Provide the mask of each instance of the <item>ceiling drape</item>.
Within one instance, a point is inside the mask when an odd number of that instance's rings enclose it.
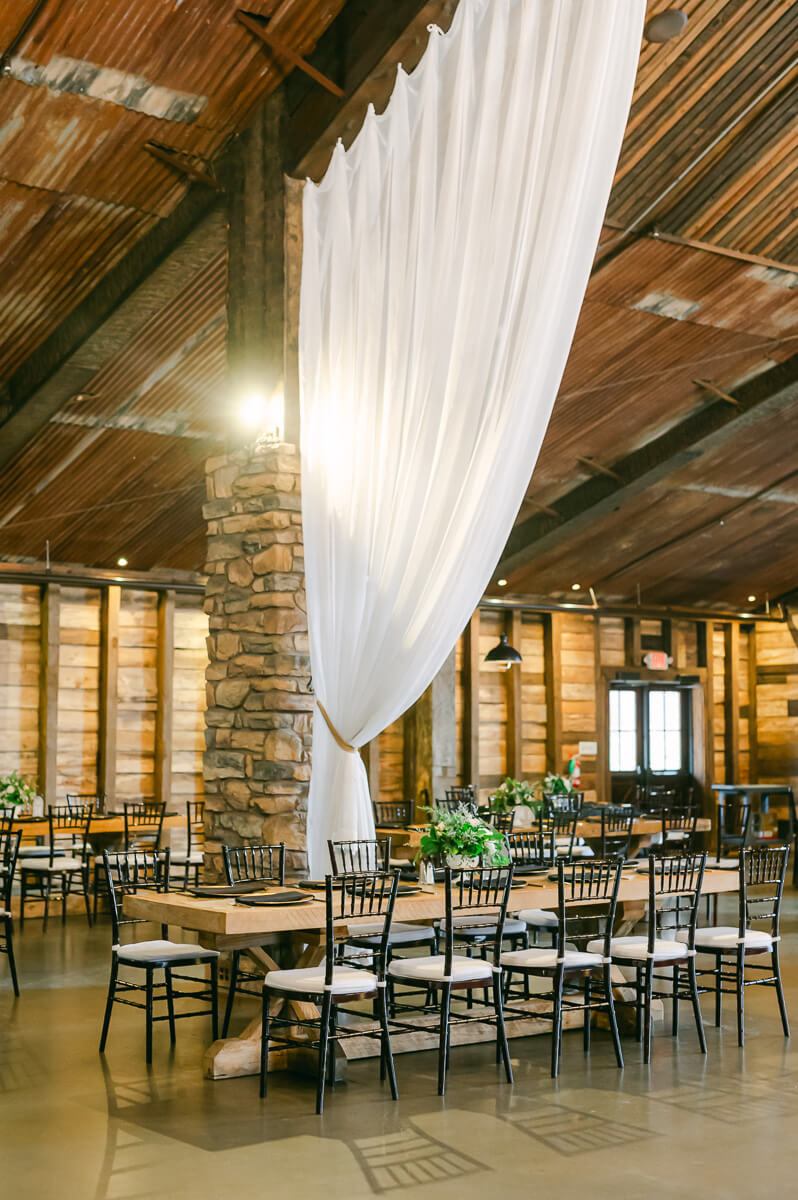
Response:
[[[596,246],[632,95],[645,0],[461,0],[448,34],[431,28],[428,48],[412,75],[399,70],[389,106],[380,117],[371,109],[349,151],[339,144],[321,184],[304,186],[300,342],[302,497],[310,650],[314,690],[327,715],[315,710],[308,824],[311,873],[327,869],[326,839],[374,835],[367,779],[357,748],[372,739],[416,700],[437,673],[483,594],[525,494],[564,368]]]

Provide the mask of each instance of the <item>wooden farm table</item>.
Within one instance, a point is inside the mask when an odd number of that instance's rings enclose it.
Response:
[[[110,841],[114,838],[124,834],[124,817],[122,813],[114,813],[106,815],[92,815],[89,831],[89,839],[93,846],[97,843]],[[23,842],[40,837],[49,838],[49,823],[47,817],[18,817],[13,820],[13,829],[22,831]],[[171,813],[164,816],[163,830],[185,826],[185,816],[177,813]]]
[[[377,838],[391,838],[391,850],[408,848],[414,852],[418,849],[422,837],[428,826],[411,826],[407,828],[378,827],[376,831]],[[654,835],[662,832],[662,823],[660,819],[652,817],[636,817],[633,822],[631,850],[633,854]],[[599,820],[588,819],[577,821],[576,836],[587,841],[599,841],[601,837],[601,824]],[[698,832],[710,832],[712,827],[711,818],[698,818],[696,828]],[[534,827],[519,827],[514,832],[524,832]]]
[[[202,899],[180,892],[165,893],[140,892],[124,897],[125,914],[159,924],[168,924],[198,934],[201,944],[221,950],[246,949],[263,970],[318,965],[324,954],[325,904],[321,893],[314,893],[314,902],[295,906],[249,907],[228,899]],[[260,1017],[250,1023],[240,1037],[216,1041],[206,1052],[204,1066],[207,1077],[218,1078],[255,1074],[260,1070]],[[396,921],[429,924],[445,915],[445,890],[438,884],[433,891],[397,898],[394,914]],[[623,875],[619,896],[619,932],[628,932],[641,919],[648,896],[648,875],[632,871]],[[514,913],[526,908],[557,908],[557,883],[537,877],[511,893],[511,908]],[[738,877],[735,871],[707,870],[704,875],[703,894],[737,891]],[[550,1030],[550,1023],[534,1018],[535,1000],[530,1005],[530,1020],[509,1023],[509,1036],[524,1036]],[[421,1029],[419,1034],[400,1034],[393,1038],[395,1051],[421,1049],[434,1044],[432,1038]],[[464,1041],[495,1039],[495,1030],[489,1025],[461,1026]],[[277,998],[276,1012],[285,1005],[304,1018],[317,1012],[314,1005]],[[275,1053],[272,1070],[293,1066],[292,1051]],[[372,1049],[357,1048],[360,1042],[372,1045],[366,1038],[354,1040],[353,1056],[372,1053]],[[263,947],[274,946],[280,962]]]
[[[754,804],[758,815],[768,811],[770,800],[786,801],[788,809],[788,817],[790,824],[790,837],[794,836],[794,799],[792,786],[786,784],[760,783],[756,784],[740,783],[719,784],[715,783],[712,788],[719,800],[730,795],[741,796],[747,799],[749,804]]]

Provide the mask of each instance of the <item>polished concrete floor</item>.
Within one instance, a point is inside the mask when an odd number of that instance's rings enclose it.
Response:
[[[325,1196],[326,1200],[397,1194],[408,1200],[434,1200],[504,1194],[562,1197],[737,1197],[796,1192],[795,1141],[798,1110],[798,1063],[782,1033],[772,989],[747,989],[747,1046],[737,1050],[732,998],[720,1031],[708,1024],[709,1055],[702,1058],[686,1006],[678,1041],[659,1022],[650,1069],[641,1064],[638,1044],[625,1040],[626,1068],[618,1072],[606,1033],[597,1032],[586,1060],[578,1033],[566,1034],[560,1080],[549,1079],[548,1036],[511,1042],[516,1083],[504,1084],[490,1046],[454,1047],[447,1097],[437,1098],[434,1053],[397,1055],[401,1100],[393,1105],[373,1060],[348,1065],[348,1082],[329,1093],[324,1117],[315,1117],[312,1081],[287,1074],[272,1075],[268,1100],[260,1102],[255,1078],[213,1082],[202,1079],[198,1060],[210,1034],[205,1019],[178,1023],[178,1048],[170,1053],[166,1026],[156,1027],[155,1062],[149,1071],[143,1062],[143,1013],[116,1006],[106,1058],[97,1055],[110,943],[107,923],[90,932],[77,916],[43,934],[33,920],[17,940],[22,997],[15,1002],[0,958],[0,1195],[18,1200],[131,1200],[147,1197],[200,1200]],[[798,895],[790,892],[785,904],[783,950],[788,1003],[798,1031]],[[720,914],[733,922],[733,899]]]

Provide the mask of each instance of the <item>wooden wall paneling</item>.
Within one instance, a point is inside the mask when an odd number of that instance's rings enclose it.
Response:
[[[624,620],[624,658],[626,665],[640,667],[642,661],[641,624],[639,618],[627,617]]]
[[[725,641],[724,626],[710,623],[709,644],[712,651],[713,669],[713,702],[714,762],[714,779],[719,782],[726,780],[726,694]]]
[[[626,638],[625,619],[621,617],[614,617],[602,616],[598,618],[599,631],[598,664],[602,666],[613,666],[624,667],[627,663],[626,650]]]
[[[739,726],[740,716],[739,683],[740,633],[738,621],[730,621],[723,626],[724,661],[724,753],[725,781],[729,783],[738,782],[740,777],[740,731]]]
[[[100,681],[98,767],[97,776],[99,790],[104,793],[107,807],[113,807],[116,794],[117,701],[119,650],[119,620],[121,589],[117,586],[110,586],[104,590],[102,597],[100,640]]]
[[[125,589],[122,593],[119,618],[119,643],[116,788],[118,798],[131,800],[155,798],[155,752],[157,713],[157,685],[158,600],[156,595],[136,589]]]
[[[562,732],[562,635],[563,615],[558,612],[548,613],[544,630],[544,668],[546,687],[546,710],[547,720],[546,743],[546,763],[547,771],[561,772],[563,767],[562,758],[563,737]]]
[[[521,665],[522,746],[521,777],[528,779],[542,778],[546,770],[547,717],[544,643],[547,618],[542,613],[523,610],[522,614],[521,641],[517,648],[522,652],[523,660]]]
[[[361,754],[367,774],[370,794],[373,800],[380,799],[380,746],[379,737],[375,737],[361,749]]]
[[[156,800],[169,805],[171,794],[174,682],[175,592],[169,590],[158,595],[157,620],[156,668],[156,693],[157,699],[154,754],[154,791]]]
[[[711,811],[712,801],[711,784],[718,781],[715,776],[715,740],[714,725],[715,703],[715,681],[713,643],[713,622],[705,621],[700,623],[699,642],[699,652],[706,658],[705,667],[706,672],[703,691],[703,722],[702,735],[704,753],[702,767],[705,798],[705,812]]]
[[[751,626],[739,624],[739,632],[737,660],[738,664],[737,677],[739,745],[738,754],[738,777],[741,782],[750,782],[750,756],[751,744],[749,690],[749,661],[751,634]]]
[[[562,617],[560,644],[562,712],[560,758],[561,764],[558,770],[562,772],[570,758],[578,753],[580,741],[596,741],[596,641],[593,615],[565,613]],[[596,761],[594,757],[580,756],[582,787],[588,799],[595,799],[596,784],[595,779]]]
[[[15,770],[34,785],[38,777],[39,757],[39,681],[41,594],[39,586],[16,583],[0,587],[0,776]]]
[[[756,631],[756,653],[757,770],[760,782],[786,782],[798,788],[798,635],[795,631],[795,612],[790,617],[792,625],[760,622]]]
[[[56,800],[58,690],[60,634],[60,607],[61,587],[57,584],[46,584],[41,590],[39,693],[39,732],[38,787],[46,802],[52,803]]]
[[[405,799],[404,767],[404,719],[400,718],[381,732],[378,738],[380,767],[379,775],[380,781],[379,798],[384,801],[399,802]]]
[[[480,646],[479,642],[480,622],[480,613],[478,608],[467,626],[464,636],[464,651],[463,742],[463,784],[471,784],[478,791],[480,782],[480,763],[479,758],[480,736]]]
[[[599,802],[608,802],[610,798],[609,755],[609,691],[607,678],[602,669],[602,651],[603,643],[602,620],[597,614],[594,618],[594,646],[595,716],[597,751],[595,767],[595,777],[596,797]]]
[[[507,777],[507,712],[506,669],[501,666],[485,663],[485,656],[495,647],[505,629],[505,616],[500,610],[482,610],[480,617],[478,652],[479,684],[479,792],[481,802],[486,802],[494,788]]]
[[[757,627],[755,623],[750,629],[748,647],[747,680],[748,702],[749,756],[749,782],[758,782],[759,778],[758,769],[758,720],[757,697]]]
[[[508,775],[517,779],[522,777],[523,768],[522,662],[505,671],[507,723],[507,741],[506,770]],[[505,618],[505,629],[509,643],[523,654],[521,648],[523,639],[522,626],[522,616],[520,610],[512,609],[507,612]]]

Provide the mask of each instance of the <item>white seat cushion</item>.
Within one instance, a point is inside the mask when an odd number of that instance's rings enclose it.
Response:
[[[736,950],[739,934],[738,928],[730,926],[697,928],[695,943],[697,949],[726,950]],[[745,933],[745,948],[766,951],[771,950],[773,945],[772,935],[762,930],[747,929]],[[676,933],[679,941],[686,941],[689,935],[687,931],[681,930]]]
[[[515,970],[530,969],[554,969],[557,965],[557,948],[531,948],[506,953],[501,956],[501,965],[507,969]],[[564,969],[586,969],[603,965],[602,953],[593,953],[566,949],[564,957]]]
[[[433,956],[399,959],[393,961],[388,968],[389,976],[400,979],[419,980],[432,983],[444,981],[445,963],[445,955],[433,955]],[[488,962],[480,959],[470,959],[464,956],[453,956],[452,963],[451,979],[455,981],[491,979],[493,974],[491,966]]]
[[[185,851],[179,851],[170,853],[170,863],[173,865],[203,865],[204,861],[204,856],[202,851],[193,851],[188,856]]]
[[[118,945],[113,948],[120,961],[132,962],[189,960],[194,959],[210,960],[218,957],[219,952],[193,944],[184,944],[161,940],[154,940],[124,945]]]
[[[555,929],[558,927],[558,918],[556,913],[550,911],[539,909],[527,909],[518,913],[519,919],[528,925],[536,928]]]
[[[26,872],[43,872],[60,873],[78,871],[84,869],[84,860],[65,856],[55,858],[52,864],[46,859],[26,861],[24,868]]]
[[[614,938],[611,942],[611,954],[613,958],[628,961],[646,961],[648,954],[648,943],[646,935],[628,935]],[[679,942],[660,939],[655,939],[653,955],[654,961],[671,961],[675,959],[687,958],[687,948]],[[603,948],[603,940],[595,939],[586,946],[588,951],[601,952]]]
[[[323,994],[325,990],[325,966],[321,964],[313,967],[271,971],[265,976],[264,987],[270,990],[292,992],[300,994]],[[333,974],[333,982],[330,990],[334,993],[344,994],[365,993],[371,994],[377,992],[377,980],[375,975],[369,971],[343,966],[335,966]]]
[[[0,910],[0,919],[8,918],[12,915],[8,910]]]
[[[411,944],[418,942],[431,942],[434,938],[434,930],[428,926],[419,926],[398,922],[393,922],[390,930],[389,941],[390,945]],[[379,945],[383,930],[383,921],[349,923],[349,940],[356,942],[368,940],[371,944]]]
[[[583,857],[590,858],[595,856],[595,852],[589,845],[582,843],[576,843],[571,852],[573,857]]]
[[[738,870],[740,861],[737,857],[712,857],[707,859],[706,864],[707,869]]]

